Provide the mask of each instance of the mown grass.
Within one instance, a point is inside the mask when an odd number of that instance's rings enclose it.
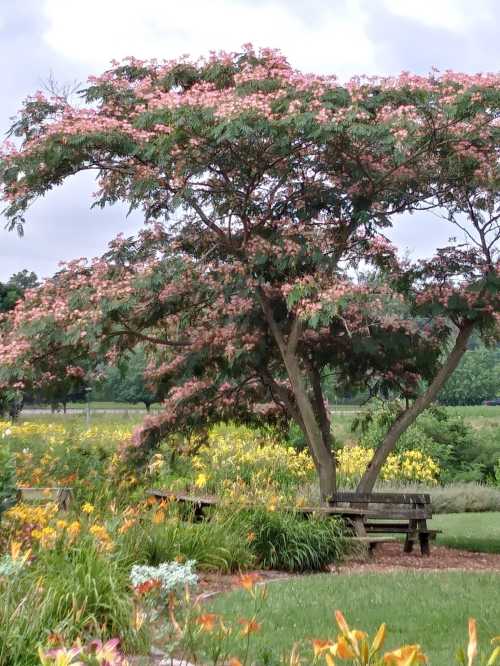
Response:
[[[389,574],[315,575],[271,584],[260,631],[253,639],[251,646],[251,657],[260,663],[275,664],[283,653],[289,652],[295,642],[299,642],[304,654],[311,656],[310,638],[334,638],[338,632],[333,622],[333,610],[341,609],[352,626],[374,633],[383,620],[388,624],[387,650],[405,643],[420,643],[433,666],[448,666],[453,664],[457,648],[466,644],[467,622],[470,616],[477,617],[481,647],[486,650],[488,646],[488,639],[500,633],[500,605],[498,601],[500,574],[486,573],[404,573]],[[251,598],[241,590],[217,598],[210,606],[210,610],[234,618],[251,616],[253,607]],[[240,641],[234,644],[234,651],[238,656],[243,648]]]
[[[459,549],[490,553],[500,553],[500,512],[487,512],[483,513],[466,513],[439,515],[435,516],[430,523],[431,529],[443,529],[443,534],[438,536],[437,543]]]

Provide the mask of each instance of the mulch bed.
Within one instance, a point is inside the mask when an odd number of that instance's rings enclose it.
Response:
[[[422,557],[418,551],[407,555],[403,552],[401,544],[395,543],[379,545],[370,559],[351,559],[339,565],[331,565],[328,570],[333,574],[340,575],[350,575],[359,573],[380,572],[415,571],[481,571],[500,572],[500,554],[479,553],[448,548],[444,546],[432,546],[430,557]],[[205,599],[217,594],[231,591],[239,586],[239,575],[209,574],[201,574],[198,589],[198,593]],[[276,571],[256,571],[263,583],[289,579],[300,575]]]
[[[487,571],[500,572],[500,554],[479,553],[449,548],[445,546],[431,546],[431,553],[429,557],[422,557],[417,549],[412,553],[408,554],[403,552],[401,544],[395,543],[386,543],[378,546],[373,557],[368,560],[353,560],[343,563],[333,570],[341,574],[408,570],[415,571],[448,571],[452,570],[473,571]]]

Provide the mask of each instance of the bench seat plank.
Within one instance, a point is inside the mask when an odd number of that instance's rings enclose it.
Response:
[[[431,499],[429,494],[425,493],[368,493],[343,492],[338,492],[328,501],[333,504],[342,503],[357,503],[404,504],[431,504]]]

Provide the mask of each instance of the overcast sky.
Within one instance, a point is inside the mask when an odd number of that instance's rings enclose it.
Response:
[[[500,33],[499,0],[181,0],[85,0],[0,0],[0,131],[3,135],[24,98],[38,89],[51,73],[60,83],[84,82],[89,74],[97,74],[107,68],[110,60],[127,56],[169,58],[188,53],[197,57],[213,49],[238,50],[243,43],[280,48],[293,65],[305,71],[337,74],[342,80],[356,74],[396,74],[403,70],[426,74],[434,67],[471,73],[500,70]],[[103,210],[89,210],[95,182],[86,174],[74,178],[39,201],[28,212],[24,239],[2,229],[6,220],[0,218],[0,280],[25,267],[45,277],[54,273],[60,260],[102,254],[108,242],[120,231],[130,235],[142,225],[139,214],[126,218],[124,208],[116,206]],[[399,221],[391,235],[398,245],[417,254],[427,254],[446,241],[451,232],[440,219],[423,215]]]

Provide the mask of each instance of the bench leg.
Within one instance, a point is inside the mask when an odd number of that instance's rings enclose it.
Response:
[[[406,536],[404,546],[404,552],[407,553],[412,553],[414,544],[414,534],[407,533]]]
[[[429,534],[420,532],[419,534],[419,538],[421,553],[422,556],[428,556],[430,555],[430,551]]]
[[[404,553],[412,553],[413,551],[414,543],[416,539],[417,535],[417,523],[414,519],[410,519],[408,525],[409,530],[406,535],[404,547]]]

